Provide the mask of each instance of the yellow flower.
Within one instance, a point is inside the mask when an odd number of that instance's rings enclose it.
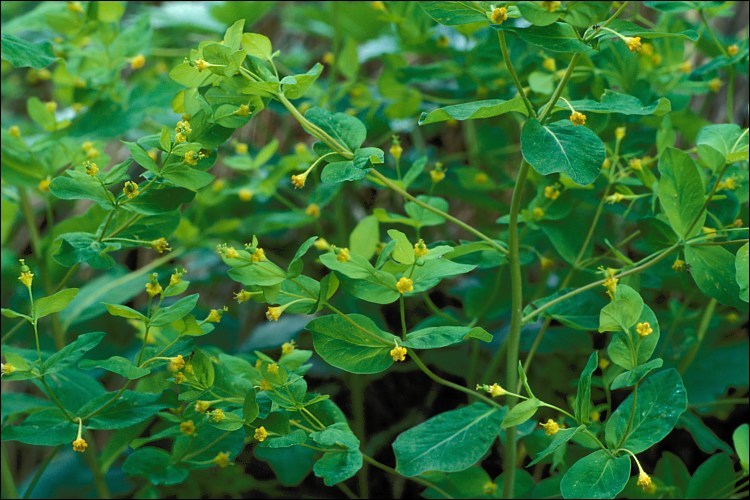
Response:
[[[533,218],[538,220],[543,218],[545,214],[544,210],[542,208],[538,207],[534,207],[532,211],[532,216],[535,217]]]
[[[370,3],[372,7],[376,10],[379,10],[385,12],[387,11],[386,7],[383,1],[374,1]]]
[[[223,421],[226,417],[224,412],[220,409],[213,410],[215,411],[210,412],[210,420],[217,423]]]
[[[97,175],[99,171],[97,164],[89,161],[86,161],[84,164],[86,174],[93,177]]]
[[[252,200],[253,196],[253,192],[250,189],[246,188],[241,188],[238,192],[238,196],[240,200],[244,202],[248,202]]]
[[[21,138],[21,133],[20,128],[16,125],[14,125],[9,128],[9,134],[13,137],[17,138]]]
[[[279,317],[283,314],[283,310],[281,306],[269,306],[266,313],[266,318],[270,321],[278,321]]]
[[[54,113],[57,109],[58,104],[54,101],[49,101],[45,103],[45,110],[50,113]]]
[[[267,381],[265,380],[261,380],[259,388],[259,390],[264,391],[268,391],[272,389],[272,388],[271,384]]]
[[[216,456],[212,460],[213,463],[221,468],[224,468],[232,464],[229,459],[229,452],[218,452]]]
[[[641,470],[638,477],[637,484],[640,487],[645,491],[652,485],[651,477],[647,474],[642,470]]]
[[[609,365],[610,367],[611,362],[607,359],[603,357],[599,359],[598,364],[598,365],[601,370],[605,370]]]
[[[544,271],[551,270],[554,266],[554,261],[544,256],[540,258],[540,262],[541,268]]]
[[[560,192],[556,185],[549,185],[544,188],[544,193],[545,197],[551,200],[555,200],[559,197],[560,193]]]
[[[654,47],[652,44],[648,43],[642,43],[641,53],[646,56],[652,56],[654,53]]]
[[[234,148],[236,154],[241,155],[247,154],[248,150],[248,145],[244,143],[237,143]]]
[[[743,227],[744,223],[742,219],[740,218],[738,218],[734,220],[732,224],[732,227],[738,228]]]
[[[158,252],[160,254],[171,251],[172,249],[167,240],[163,237],[157,239],[150,242],[151,248]]]
[[[556,62],[554,58],[550,57],[545,57],[542,63],[542,67],[547,70],[551,72],[555,72],[556,70]]]
[[[717,94],[723,85],[723,81],[718,78],[714,78],[708,82],[708,86],[711,91]]]
[[[81,2],[77,1],[70,1],[67,4],[68,11],[79,14],[84,12]]]
[[[489,180],[489,178],[486,173],[482,172],[480,172],[476,174],[474,178],[474,182],[477,184],[486,184]]]
[[[312,244],[316,247],[315,248],[322,251],[323,250],[327,250],[331,248],[330,244],[324,238],[320,237]]]
[[[573,111],[570,116],[570,121],[575,125],[580,126],[585,125],[586,121],[586,115],[582,113],[575,111]]]
[[[209,68],[211,65],[203,59],[201,58],[200,58],[195,60],[195,68],[200,72],[201,72]]]
[[[51,179],[48,177],[46,178],[41,180],[38,184],[38,189],[43,192],[49,192],[51,183]]]
[[[140,69],[145,65],[146,59],[144,55],[143,54],[139,54],[134,57],[130,59],[130,66],[132,70],[136,70]]]
[[[629,165],[631,169],[638,171],[642,171],[643,167],[643,163],[641,159],[637,158],[633,158],[629,160]]]
[[[10,363],[0,363],[0,374],[3,376],[12,374],[17,369]]]
[[[410,278],[406,277],[401,277],[397,283],[396,287],[401,294],[404,294],[413,291],[413,282]]]
[[[235,112],[236,115],[241,116],[249,116],[249,115],[251,111],[250,107],[246,104],[241,104]]]
[[[169,361],[167,367],[170,372],[177,372],[181,370],[185,367],[185,361],[182,355],[177,355],[176,357],[172,357]]]
[[[622,126],[623,127],[617,127],[615,130],[615,136],[616,140],[620,141],[621,140],[625,137],[626,133],[626,127]]]
[[[184,158],[185,163],[191,166],[195,166],[198,164],[199,154],[194,151],[187,151],[185,154],[183,160]]]
[[[448,37],[442,34],[437,37],[435,44],[438,48],[446,48],[450,46],[450,41]]]
[[[247,301],[251,298],[253,294],[244,289],[239,292],[234,293],[234,297],[237,301],[239,305],[240,304],[243,303]]]
[[[254,264],[255,263],[267,260],[266,259],[265,253],[263,248],[258,247],[253,251],[251,251],[251,260]]]
[[[735,43],[727,47],[727,52],[730,57],[736,56],[739,51],[739,47]]]
[[[679,70],[684,73],[690,73],[692,70],[692,63],[689,61],[685,61],[679,65]]]
[[[150,282],[145,285],[146,291],[149,296],[153,298],[154,296],[159,295],[163,292],[163,290],[161,286],[158,282]]]
[[[128,199],[136,198],[139,194],[139,188],[138,184],[132,181],[126,181],[123,188],[123,192]]]
[[[445,177],[445,172],[440,170],[431,170],[430,173],[431,179],[433,183],[438,183],[444,179]]]
[[[614,277],[611,273],[610,275],[603,283],[603,287],[607,288],[607,292],[610,298],[614,299],[614,297],[619,279]]]
[[[290,341],[288,342],[284,342],[281,347],[282,355],[286,355],[292,353],[295,349],[295,343],[294,341]]]
[[[703,234],[708,238],[712,238],[716,237],[717,232],[715,228],[707,227],[709,226],[704,226],[702,229]]]
[[[599,411],[595,410],[590,413],[590,417],[593,422],[599,422],[600,420],[601,414]]]
[[[309,216],[317,218],[320,217],[320,208],[318,204],[312,203],[305,209],[305,214]]]
[[[551,419],[547,419],[549,420],[545,423],[539,423],[544,428],[546,435],[551,436],[557,434],[560,429],[560,427],[558,423]]]
[[[733,191],[737,189],[737,183],[735,177],[730,177],[721,181],[717,186],[717,190],[726,190]]]
[[[194,408],[197,413],[205,413],[210,407],[211,403],[207,401],[206,401],[199,400],[195,402]]]
[[[539,4],[549,12],[555,12],[559,9],[561,5],[561,1],[543,1]]]
[[[254,437],[257,441],[262,442],[268,437],[268,433],[265,428],[264,426],[261,426],[256,429],[254,433]]]
[[[18,278],[21,282],[26,288],[30,289],[32,285],[34,274],[30,272],[30,268],[25,264],[25,259],[19,259],[21,266],[21,273]]]
[[[401,362],[405,361],[407,353],[407,349],[402,346],[397,345],[392,349],[391,349],[389,353],[392,358],[395,362]]]
[[[174,382],[177,384],[182,384],[187,381],[186,380],[186,376],[181,372],[176,372],[174,375]]]
[[[637,333],[642,337],[645,337],[653,333],[653,330],[649,322],[643,322],[637,324],[636,329]]]
[[[194,434],[196,429],[193,420],[187,420],[180,423],[180,431],[184,434],[190,436]]]
[[[323,55],[322,60],[322,62],[327,65],[333,65],[335,61],[335,57],[333,53],[331,52],[327,52]]]
[[[426,245],[424,241],[425,240],[420,239],[414,246],[414,252],[416,257],[423,257],[429,254],[429,250]]]
[[[390,154],[394,157],[396,161],[400,160],[403,152],[403,148],[401,147],[400,142],[398,135],[393,135],[392,140],[392,145],[390,149]]]
[[[490,15],[490,19],[493,24],[501,24],[508,19],[507,8],[503,7],[495,8]]]
[[[610,195],[605,198],[606,203],[611,204],[619,203],[620,202],[624,199],[625,199],[623,195],[620,193],[615,193],[611,195]]]
[[[350,252],[348,248],[340,248],[335,249],[335,251],[337,255],[337,257],[336,257],[338,261],[344,263],[349,261],[351,257],[350,256]]]
[[[225,305],[224,309],[220,310],[216,309],[211,309],[205,321],[211,323],[219,323],[221,320],[223,314],[227,309]]]
[[[240,256],[239,252],[233,247],[229,246],[231,247],[227,247],[224,251],[224,257],[229,258],[239,258]]]
[[[279,365],[275,363],[272,363],[267,366],[267,371],[269,374],[276,375],[279,373]]]
[[[80,436],[72,442],[72,446],[74,451],[82,453],[87,449],[88,445],[86,441],[81,437]]]
[[[493,482],[489,481],[482,486],[482,490],[484,494],[490,496],[494,495],[497,489],[497,485]]]
[[[635,37],[624,37],[624,40],[628,48],[631,52],[641,52],[642,48],[641,38],[637,36]]]
[[[300,189],[304,187],[309,171],[305,171],[305,172],[301,174],[291,175],[291,181],[295,189]]]
[[[100,154],[99,150],[95,148],[92,148],[86,152],[86,157],[89,159],[93,159],[97,158]]]
[[[685,261],[682,260],[678,258],[673,263],[671,267],[676,272],[680,272],[685,270]]]
[[[602,165],[602,169],[609,169],[611,166],[611,161],[609,158],[605,158],[605,159]]]
[[[185,143],[187,140],[186,135],[181,132],[177,132],[175,135],[175,142],[176,144]]]

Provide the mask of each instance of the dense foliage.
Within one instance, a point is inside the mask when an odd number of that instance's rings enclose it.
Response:
[[[681,498],[737,498],[748,494],[748,46],[747,7],[740,2],[161,2],[2,2],[2,497],[172,497]]]

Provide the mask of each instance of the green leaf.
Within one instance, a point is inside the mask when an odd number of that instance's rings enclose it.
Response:
[[[735,259],[736,280],[739,287],[739,296],[741,300],[748,302],[749,272],[748,256],[750,249],[750,244],[746,243],[738,250]]]
[[[742,130],[737,124],[716,124],[703,127],[696,138],[696,145],[699,156],[713,171],[717,171],[726,164],[748,160],[748,129]]]
[[[435,471],[452,472],[464,470],[475,464],[488,450],[497,436],[497,431],[504,414],[497,408],[481,403],[474,403],[468,406],[439,414],[416,426],[400,434],[394,442],[393,447],[397,463],[396,469],[403,475],[409,477],[415,476],[427,471]]]
[[[160,400],[162,395],[158,393],[146,393],[134,391],[125,391],[111,404],[86,423],[87,427],[91,429],[113,430],[128,427],[153,418],[156,413],[168,407],[168,403]],[[94,412],[113,399],[117,392],[103,394],[93,399],[80,408],[79,412],[84,415]]]
[[[67,420],[63,414],[56,408],[51,408],[46,410],[35,412],[25,419],[22,424],[4,427],[2,431],[2,441],[11,440],[37,446],[52,446],[71,443],[77,433],[77,425]],[[8,396],[4,395],[3,400]]]
[[[574,413],[577,421],[582,424],[589,424],[591,421],[590,417],[591,411],[591,376],[598,366],[598,351],[594,351],[590,356],[580,376],[578,383],[578,389],[574,405]]]
[[[441,216],[411,201],[404,205],[405,212],[410,216],[410,218],[417,222],[419,227],[435,226],[445,223],[445,219]],[[447,213],[449,209],[449,204],[444,198],[424,195],[418,195],[416,198],[420,201],[440,210]]]
[[[106,209],[111,210],[114,206],[114,195],[102,187],[99,181],[83,172],[75,170],[67,170],[65,176],[60,176],[53,179],[50,185],[50,191],[56,198],[67,200],[75,200],[84,199],[93,201],[98,205]]]
[[[686,493],[685,498],[691,499],[714,498],[721,498],[726,497],[728,492],[732,491],[737,480],[732,461],[727,453],[721,453],[711,457],[698,467],[689,482]]]
[[[228,271],[229,276],[236,281],[247,286],[271,286],[278,285],[286,279],[286,273],[285,271],[269,261],[262,261],[249,264],[245,263],[240,267],[234,267]]]
[[[287,270],[287,277],[294,278],[300,275],[304,264],[302,260],[303,257],[318,238],[317,236],[312,236],[302,243],[289,264]]]
[[[351,373],[368,374],[381,372],[391,366],[394,362],[389,353],[394,348],[397,337],[378,328],[372,320],[366,316],[359,314],[350,314],[343,317],[336,315],[330,315],[317,318],[308,323],[306,328],[312,332],[315,350],[325,361],[331,365]]]
[[[44,317],[64,310],[76,296],[78,292],[78,288],[62,289],[51,296],[40,298],[34,301],[33,314],[34,318],[39,319]]]
[[[188,476],[188,469],[177,465],[172,465],[169,453],[161,449],[152,447],[144,447],[136,450],[127,457],[122,467],[123,471],[132,476],[137,476],[147,478],[153,485],[172,485],[182,483]]]
[[[669,369],[650,376],[641,384],[624,400],[607,420],[605,428],[606,442],[611,449],[626,448],[636,454],[644,451],[660,441],[671,432],[680,416],[687,409],[687,394],[679,374],[675,369]],[[637,397],[633,394],[637,391]]]
[[[624,36],[632,37],[637,36],[648,39],[667,38],[681,38],[693,41],[698,41],[698,34],[693,30],[687,30],[679,32],[673,31],[651,31],[646,28],[631,22],[619,19],[615,19],[610,23],[608,27]],[[606,35],[611,35],[610,33],[600,32]]]
[[[319,107],[314,107],[305,112],[305,118],[322,129],[340,144],[353,152],[362,145],[366,138],[367,130],[364,124],[357,118],[345,113],[331,113]]]
[[[504,23],[501,25],[492,25],[492,28],[497,30],[515,33],[520,39],[527,43],[541,47],[551,52],[568,53],[587,53],[592,52],[591,47],[582,41],[578,34],[572,26],[566,23],[561,22],[557,22],[546,26],[531,26],[527,28],[520,28]]]
[[[273,52],[272,44],[269,38],[264,35],[256,33],[244,33],[242,36],[242,48],[246,51],[247,55],[257,57],[261,59],[270,60]]]
[[[281,485],[288,487],[298,486],[305,478],[313,468],[314,456],[317,452],[301,446],[296,446],[281,448],[275,448],[256,446],[254,452],[256,457],[261,460],[267,462]]]
[[[326,452],[314,465],[313,469],[315,476],[323,478],[325,486],[332,486],[353,477],[362,466],[362,455],[359,449],[360,442],[345,423],[334,423],[323,431],[310,433],[310,438],[323,448],[336,450]]]
[[[517,426],[525,422],[534,416],[538,408],[542,406],[542,402],[535,398],[530,398],[519,403],[512,408],[507,414],[503,420],[501,426],[503,429]]]
[[[107,309],[110,315],[130,319],[136,319],[145,321],[147,317],[141,313],[127,306],[115,304],[103,303]]]
[[[600,312],[607,303],[601,293],[588,291],[576,295],[545,310],[542,315],[552,318],[566,326],[578,330],[592,331],[598,329]],[[551,295],[533,302],[524,309],[524,316],[547,303],[570,292],[573,288],[564,288]]]
[[[191,312],[196,307],[199,296],[199,294],[192,294],[176,301],[175,303],[169,306],[160,308],[152,317],[150,321],[151,326],[165,326],[184,317]]]
[[[365,259],[371,259],[376,252],[378,243],[380,242],[379,222],[375,216],[369,215],[359,221],[352,231],[349,237],[349,246],[350,252],[360,255]]]
[[[32,320],[31,316],[25,315],[27,314],[20,313],[11,309],[6,308],[2,308],[2,315],[8,318],[23,318],[31,322]]]
[[[553,437],[551,441],[545,449],[538,453],[534,460],[526,467],[530,467],[536,464],[557,450],[561,446],[567,443],[577,433],[584,430],[586,428],[585,424],[575,428],[560,429]]]
[[[58,263],[66,267],[71,267],[78,263],[85,263],[95,269],[107,269],[113,266],[115,262],[113,258],[107,254],[122,247],[119,243],[105,242],[99,242],[95,234],[80,232],[70,232],[62,235],[57,239],[61,241],[60,249],[52,256]]]
[[[678,428],[682,428],[689,432],[699,449],[706,453],[711,454],[718,450],[728,453],[732,453],[731,447],[714,433],[703,421],[697,414],[691,411],[687,411],[680,416],[677,424]]]
[[[528,116],[528,112],[520,95],[508,100],[494,99],[477,101],[447,106],[435,109],[429,112],[423,112],[419,119],[419,125],[425,125],[435,123],[444,122],[452,119],[461,121],[468,120],[489,118],[512,112],[518,112]]]
[[[573,125],[569,120],[560,121],[545,125],[534,119],[529,119],[524,126],[521,135],[521,149],[524,158],[536,171],[543,175],[561,172],[578,184],[585,185],[592,183],[598,176],[605,158],[605,147],[601,140],[594,132],[584,126]]]
[[[414,247],[403,232],[394,229],[390,229],[386,232],[396,243],[391,255],[394,260],[402,264],[410,265],[415,262],[415,256]]]
[[[688,238],[698,233],[701,229],[706,216],[703,207],[705,201],[703,180],[694,161],[688,154],[682,151],[669,147],[664,150],[659,158],[658,169],[661,175],[658,184],[657,193],[662,207],[672,227],[676,233],[684,238]],[[691,224],[693,227],[688,235]]]
[[[280,82],[282,91],[287,98],[292,99],[298,99],[304,96],[323,71],[323,67],[320,63],[316,63],[310,70],[304,74],[290,75],[283,78]]]
[[[133,158],[137,163],[147,170],[153,173],[157,173],[159,169],[158,165],[156,163],[141,146],[136,143],[123,141],[123,142],[130,151]]]
[[[533,25],[538,26],[547,26],[557,21],[560,15],[560,10],[551,12],[541,5],[536,2],[527,1],[518,2],[517,6],[522,16]]]
[[[105,332],[92,332],[79,335],[77,339],[64,347],[60,350],[52,355],[44,361],[44,372],[47,376],[55,373],[75,364],[89,351],[99,344],[106,334]]]
[[[570,101],[571,106],[577,111],[581,112],[585,111],[600,114],[607,114],[614,113],[627,115],[648,116],[646,115],[663,116],[671,111],[671,104],[669,100],[665,98],[660,98],[655,102],[648,106],[644,106],[638,98],[631,95],[616,92],[610,90],[606,90],[601,96],[600,102],[589,99]],[[568,110],[567,106],[557,104],[555,110]]]
[[[626,285],[619,284],[616,289],[615,299],[608,304],[601,310],[600,317],[599,332],[618,331],[627,331],[636,324],[641,315],[644,305],[643,299],[637,291]]]
[[[630,370],[620,374],[612,381],[610,388],[614,390],[633,386],[655,369],[659,368],[663,365],[663,361],[660,357],[638,366]]]
[[[355,166],[353,161],[340,161],[327,164],[321,173],[321,181],[324,183],[338,183],[348,181],[354,181],[363,179],[367,174],[367,170]]]
[[[693,246],[687,245],[685,249],[685,259],[690,268],[690,273],[698,287],[703,293],[715,299],[720,303],[729,306],[740,307],[742,303],[735,264],[736,257],[728,250],[722,246]]]
[[[0,35],[2,59],[6,60],[16,68],[29,67],[37,69],[45,68],[57,60],[52,54],[51,44],[47,42],[36,44],[30,42],[9,34],[3,33]]]
[[[644,363],[649,359],[656,347],[660,336],[660,329],[658,321],[652,309],[648,306],[644,304],[640,316],[636,319],[636,324],[648,322],[652,330],[652,334],[642,337],[638,334],[636,328],[630,327],[620,331],[615,331],[607,348],[608,355],[614,363],[628,370],[631,370]]]
[[[452,26],[480,22],[488,22],[486,14],[476,9],[469,6],[465,2],[442,1],[425,1],[417,3],[428,16],[440,24]]]
[[[120,356],[112,356],[111,358],[103,360],[81,360],[77,366],[82,369],[89,370],[99,368],[118,374],[130,380],[135,380],[149,374],[151,370],[138,367],[129,360]]]
[[[407,347],[418,349],[431,349],[444,347],[457,344],[471,338],[475,338],[489,343],[493,338],[491,334],[482,328],[478,327],[448,326],[441,326],[439,327],[429,327],[414,331],[407,334],[407,339],[401,344]]]
[[[354,154],[353,164],[355,168],[368,170],[373,167],[384,163],[384,153],[381,149],[373,147],[367,147],[365,148],[358,148]]]
[[[563,498],[568,499],[588,498],[597,499],[604,499],[613,498],[624,489],[630,475],[630,458],[626,453],[613,459],[606,450],[598,450],[577,461],[564,475],[560,484],[560,488]]]
[[[749,442],[750,426],[747,424],[742,424],[733,432],[733,442],[736,452],[745,475],[747,475],[750,467],[749,448]]]
[[[161,172],[163,178],[177,186],[193,191],[198,191],[212,182],[215,178],[215,176],[207,172],[188,167],[181,164],[174,164],[173,166],[165,167]]]
[[[243,420],[245,424],[252,424],[259,415],[259,406],[257,402],[257,394],[255,390],[249,390],[245,396],[243,404]]]

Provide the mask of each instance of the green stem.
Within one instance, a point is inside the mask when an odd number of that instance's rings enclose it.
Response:
[[[384,471],[397,477],[403,477],[416,483],[432,489],[447,499],[452,499],[452,496],[431,482],[418,476],[410,477],[403,476],[394,469],[363,453],[362,456],[364,462]]]
[[[359,438],[362,443],[366,438],[365,411],[365,400],[364,393],[366,382],[363,376],[352,375],[348,377],[351,397],[352,413],[353,420],[352,425],[352,429],[355,435]],[[365,463],[358,473],[358,477],[359,495],[363,498],[369,498],[369,492],[368,469],[366,464]]]
[[[696,356],[704,339],[714,313],[717,303],[717,299],[711,299],[705,309],[700,322],[697,332],[696,340],[687,355],[684,357],[679,365],[678,370],[680,374],[684,374],[691,364]]]
[[[685,234],[687,235],[691,234],[692,231],[700,219],[702,214],[707,208],[707,207],[712,200],[717,190],[722,179],[728,168],[729,164],[727,161],[718,175],[716,180],[699,213],[695,218],[689,227]]]
[[[402,294],[399,299],[400,317],[402,332],[402,338],[405,342],[407,334],[407,329],[405,315],[405,310],[404,297]]]
[[[567,84],[580,58],[580,53],[576,53],[572,57],[568,67],[562,78],[549,101],[545,106],[539,118],[539,122],[543,123],[555,106]]]
[[[18,493],[13,475],[10,469],[9,459],[5,443],[3,443],[0,449],[1,453],[0,457],[1,465],[2,488],[3,496],[4,498],[13,499],[18,499]]]
[[[497,33],[503,59],[508,70],[513,80],[518,92],[522,99],[530,117],[537,117],[536,112],[533,106],[527,96],[516,72],[512,64],[504,33],[503,31],[498,30]]]

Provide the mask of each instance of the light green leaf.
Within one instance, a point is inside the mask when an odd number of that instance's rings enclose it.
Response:
[[[620,284],[617,287],[614,300],[608,304],[601,310],[600,317],[599,332],[618,331],[626,331],[635,325],[640,317],[644,306],[643,300],[639,293],[627,285]]]
[[[560,15],[560,11],[559,10],[551,12],[537,2],[527,1],[518,2],[517,6],[522,16],[533,25],[538,26],[547,26],[557,21]]]
[[[366,138],[367,130],[364,124],[357,118],[345,113],[332,113],[316,106],[305,112],[305,118],[319,127],[344,147],[348,147],[351,152],[353,152],[362,145]]]
[[[726,453],[721,453],[711,457],[699,466],[689,481],[685,497],[689,499],[720,498],[730,496],[722,493],[732,491],[737,480],[732,461]]]
[[[503,429],[517,426],[525,422],[534,416],[538,408],[542,406],[542,402],[535,398],[530,398],[519,403],[512,408],[507,414],[503,420],[501,426]]]
[[[687,245],[685,249],[685,259],[690,268],[690,274],[701,291],[707,295],[728,306],[741,307],[743,299],[740,298],[740,286],[738,282],[735,262],[736,258],[730,251],[721,246],[693,246]]]
[[[592,52],[591,47],[582,41],[580,37],[573,27],[569,24],[561,22],[557,22],[546,26],[531,26],[527,28],[520,28],[504,23],[500,25],[492,25],[492,28],[502,31],[515,33],[520,39],[530,44],[538,46],[552,52],[569,53],[587,53]]]
[[[316,63],[309,71],[303,74],[285,76],[280,82],[281,88],[285,96],[290,99],[298,99],[304,96],[319,77],[324,67],[319,63]]]
[[[741,465],[745,475],[747,475],[750,467],[749,448],[749,442],[750,426],[747,424],[742,424],[733,432],[733,443]]]
[[[75,364],[89,351],[99,344],[106,334],[105,332],[93,332],[79,335],[78,338],[52,355],[44,361],[44,374],[49,375],[55,373]]]
[[[598,366],[598,351],[594,351],[590,356],[579,378],[578,385],[578,389],[574,405],[574,413],[577,421],[582,424],[589,424],[591,421],[590,417],[591,411],[591,376]]]
[[[146,321],[147,317],[141,313],[127,306],[107,303],[103,303],[107,309],[110,315],[130,319],[137,319]]]
[[[528,116],[528,112],[520,95],[508,100],[494,99],[477,101],[441,107],[429,112],[423,112],[419,119],[419,125],[425,125],[433,123],[445,122],[452,119],[462,121],[466,120],[490,118],[510,112],[518,112]]]
[[[196,307],[199,296],[199,294],[192,294],[176,301],[175,303],[169,306],[160,308],[152,317],[150,321],[151,326],[164,326],[183,318],[188,314]]]
[[[29,67],[37,69],[45,68],[57,60],[52,54],[52,48],[50,42],[45,42],[36,44],[9,34],[2,33],[1,37],[2,58],[17,68]]]
[[[705,200],[703,180],[693,159],[685,152],[669,147],[664,150],[659,158],[658,169],[661,175],[658,184],[657,193],[663,209],[672,227],[677,234],[685,238],[693,236],[701,230],[706,216],[703,207]]]
[[[660,329],[658,321],[653,311],[648,305],[644,305],[638,318],[635,324],[648,322],[652,330],[652,333],[642,338],[637,332],[637,328],[631,327],[619,331],[615,331],[607,348],[607,352],[611,360],[616,364],[628,370],[631,370],[644,363],[649,359],[656,347],[660,336]]]
[[[141,368],[136,366],[129,360],[120,356],[112,356],[111,358],[102,360],[81,360],[77,366],[82,369],[89,370],[99,368],[118,374],[130,380],[134,380],[149,374],[150,370],[146,368]]]
[[[43,297],[35,300],[33,310],[33,316],[37,319],[59,312],[65,309],[76,296],[78,292],[78,288],[73,288],[69,289],[63,289],[52,295],[47,297]]]
[[[631,95],[616,92],[609,90],[605,90],[601,97],[600,102],[589,99],[570,101],[571,106],[577,111],[583,111],[601,114],[617,113],[618,114],[644,116],[648,115],[663,116],[671,111],[671,102],[666,98],[660,98],[655,102],[645,107],[638,98]],[[570,109],[560,103],[556,105],[556,110]]]
[[[443,1],[424,1],[417,3],[430,18],[441,24],[452,26],[480,22],[488,22],[486,14],[469,5],[465,2]]]
[[[598,176],[605,158],[605,147],[601,140],[594,132],[584,126],[573,125],[569,120],[560,121],[545,125],[534,119],[529,119],[524,126],[521,135],[521,146],[523,157],[538,172],[543,175],[561,172],[569,177],[578,184],[587,185],[594,181]]]
[[[244,33],[242,36],[242,48],[246,51],[247,55],[257,57],[266,60],[270,60],[273,52],[272,44],[269,38],[264,35],[255,33]]]
[[[663,365],[663,361],[660,357],[638,366],[630,370],[620,374],[612,381],[610,388],[614,390],[633,386],[655,369],[659,368]]]
[[[735,259],[736,278],[739,288],[739,296],[741,300],[748,302],[748,290],[749,286],[748,279],[749,271],[748,256],[750,249],[750,244],[746,243],[738,250]]]
[[[696,139],[696,145],[699,156],[712,170],[716,172],[727,163],[731,163],[748,160],[748,129],[742,130],[737,124],[714,124],[702,128]]]
[[[475,338],[489,343],[492,339],[492,335],[482,328],[478,327],[450,326],[441,326],[439,327],[429,327],[414,331],[407,334],[407,339],[402,344],[407,347],[418,349],[431,349],[444,347],[460,343],[471,338]]]
[[[391,229],[386,232],[396,243],[391,256],[394,260],[402,264],[410,265],[415,262],[415,257],[414,248],[404,233],[395,229]]]
[[[152,447],[144,447],[136,450],[127,457],[122,467],[123,471],[132,476],[137,476],[145,478],[155,485],[169,485],[178,484],[184,481],[188,476],[188,469],[171,463],[170,455],[165,451],[161,449]]]
[[[317,444],[326,449],[335,450],[326,452],[315,464],[313,470],[316,476],[323,478],[325,486],[332,486],[352,477],[363,465],[362,455],[359,449],[359,441],[349,428],[347,424],[342,422],[338,422],[331,425],[322,431],[310,433],[310,438]]]
[[[360,255],[365,259],[370,259],[376,253],[377,246],[380,241],[379,222],[375,216],[369,215],[360,220],[352,231],[349,238],[349,246],[350,252]]]
[[[568,499],[590,498],[595,499],[606,499],[613,498],[624,489],[630,474],[630,457],[625,453],[613,459],[606,450],[599,450],[577,461],[564,475],[560,484],[560,488],[563,498]]]
[[[530,467],[536,464],[557,450],[561,446],[568,442],[574,435],[586,428],[586,426],[582,425],[575,428],[560,429],[553,437],[549,445],[537,455],[531,463],[526,467]]]

